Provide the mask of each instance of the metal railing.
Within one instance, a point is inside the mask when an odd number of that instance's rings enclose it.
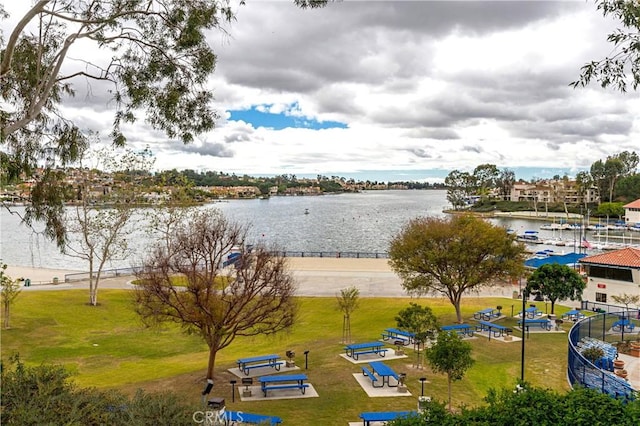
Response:
[[[629,400],[638,398],[638,389],[634,389],[632,385],[622,378],[605,369],[600,368],[584,357],[580,351],[580,347],[586,341],[594,340],[601,342],[603,346],[636,340],[639,336],[638,331],[640,329],[639,310],[635,309],[620,311],[621,307],[616,307],[619,311],[598,314],[578,321],[571,329],[568,336],[568,363],[567,378],[571,386],[579,385],[595,389],[614,397]],[[631,321],[636,325],[632,332],[626,332],[623,326],[620,331],[612,331],[612,327],[615,322],[624,319]]]
[[[340,251],[279,251],[274,253],[283,257],[320,258],[346,258],[369,259],[388,259],[389,255],[385,252],[362,252]],[[141,270],[141,266],[135,267],[119,268],[104,270],[101,273],[101,278],[112,278],[120,276],[130,276]],[[66,274],[64,278],[64,282],[72,282],[89,280],[89,272]],[[94,278],[96,277],[96,273],[94,273]]]

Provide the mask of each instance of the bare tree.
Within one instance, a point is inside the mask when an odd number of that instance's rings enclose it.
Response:
[[[174,223],[172,231],[166,240],[160,240],[150,252],[142,270],[136,275],[140,281],[135,294],[136,310],[146,324],[151,325],[169,322],[180,324],[185,332],[200,335],[209,348],[207,380],[212,380],[217,352],[232,343],[236,337],[272,334],[288,328],[293,324],[296,310],[294,281],[288,270],[287,259],[262,246],[250,247],[246,242],[248,227],[228,221],[217,209],[191,211],[187,219]]]
[[[351,335],[350,316],[357,307],[359,303],[359,290],[353,286],[341,290],[339,296],[337,296],[338,307],[343,313],[343,326],[342,343],[351,343],[352,340]]]
[[[117,178],[108,184],[101,183],[96,174],[102,173],[95,169],[85,169],[85,180],[80,183],[76,204],[66,210],[64,218],[68,232],[63,251],[67,255],[86,261],[88,265],[89,279],[89,304],[94,306],[98,304],[98,286],[105,267],[110,261],[123,259],[130,255],[129,242],[128,238],[134,228],[135,209],[143,194],[141,180],[147,176],[152,164],[147,150],[140,153],[128,151],[121,156],[114,156],[114,149],[97,153],[98,161]]]

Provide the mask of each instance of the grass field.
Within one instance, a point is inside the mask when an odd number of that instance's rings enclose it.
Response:
[[[87,292],[71,290],[22,293],[12,308],[11,330],[3,330],[1,338],[3,361],[16,352],[26,364],[57,363],[69,368],[79,386],[119,389],[129,394],[140,388],[150,391],[169,389],[183,396],[185,401],[200,404],[208,355],[206,345],[196,336],[185,336],[177,326],[159,330],[145,329],[132,309],[131,293],[123,290],[101,290],[101,306],[93,307],[86,305]],[[443,401],[447,400],[446,376],[433,373],[428,366],[422,370],[412,367],[413,351],[408,349],[409,358],[388,361],[395,371],[407,373],[406,383],[413,397],[369,398],[351,375],[361,368],[341,358],[342,313],[337,310],[335,298],[300,298],[300,313],[296,324],[289,332],[270,337],[239,338],[218,354],[214,389],[210,395],[225,397],[228,409],[281,416],[285,424],[326,425],[357,421],[360,411],[415,409],[421,388],[418,378],[427,377],[424,394]],[[287,350],[295,350],[297,364],[304,368],[304,351],[309,349],[307,374],[320,398],[248,402],[231,402],[231,374],[225,370],[236,365],[237,358],[276,352],[284,358]],[[489,388],[513,388],[520,376],[521,342],[497,342],[480,336],[470,340],[476,362],[463,379],[453,385],[454,407],[480,405]],[[431,307],[443,325],[453,323],[455,316],[453,307],[443,299],[361,298],[360,306],[352,315],[352,339],[357,342],[379,340],[382,329],[395,326],[394,316],[411,301]],[[531,334],[525,345],[525,380],[536,386],[564,391],[569,389],[566,379],[567,333]],[[506,316],[520,311],[521,301],[511,299],[470,297],[463,300],[463,316],[470,319],[475,311],[501,304]],[[516,318],[500,319],[498,324],[515,327]],[[556,315],[570,309],[556,306]],[[537,306],[544,311],[544,302]],[[564,324],[566,331],[571,324]]]

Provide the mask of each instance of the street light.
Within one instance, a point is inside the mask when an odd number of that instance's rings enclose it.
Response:
[[[230,384],[232,385],[232,402],[235,402],[235,384],[238,382],[235,380],[230,380]]]
[[[421,396],[424,396],[424,384],[427,379],[425,378],[427,377],[422,377],[418,380],[421,382]]]
[[[528,296],[527,289],[525,286],[522,295],[522,309],[521,313],[522,327],[521,357],[521,375],[520,379],[523,384],[524,380],[525,356],[525,320],[526,300]]]

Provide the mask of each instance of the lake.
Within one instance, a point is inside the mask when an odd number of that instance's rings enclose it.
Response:
[[[444,216],[443,210],[447,208],[446,190],[386,190],[318,196],[279,196],[268,199],[238,200],[222,201],[202,206],[219,208],[230,220],[251,224],[250,241],[276,245],[287,252],[337,252],[386,253],[390,241],[410,219],[423,216]],[[18,215],[11,215],[4,208],[0,214],[1,243],[0,248],[0,258],[4,263],[19,266],[87,270],[86,263],[81,260],[61,254],[55,245],[21,225]],[[499,218],[491,220],[495,223],[520,233],[530,229],[538,230],[542,222],[522,219]],[[136,235],[131,235],[129,239],[139,253],[143,253],[150,241],[148,236],[140,232]],[[133,266],[130,259],[111,262],[108,268]],[[540,230],[540,238],[552,238],[551,231]],[[565,233],[563,240],[576,239],[579,246],[580,237]],[[556,251],[574,251],[572,247],[557,247]]]

